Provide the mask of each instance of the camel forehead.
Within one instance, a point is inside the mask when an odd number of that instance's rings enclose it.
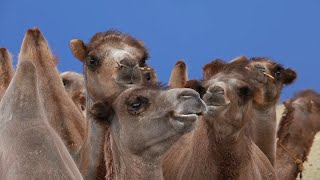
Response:
[[[215,84],[217,85],[221,85],[222,87],[231,86],[233,87],[238,85],[239,86],[242,81],[236,78],[228,76],[226,76],[222,74],[220,77],[214,78],[208,81],[207,85],[211,85]]]
[[[119,62],[123,59],[128,57],[133,58],[134,58],[133,54],[134,48],[127,46],[126,45],[123,49],[117,48],[111,48],[110,50],[110,54],[112,58],[118,62]]]

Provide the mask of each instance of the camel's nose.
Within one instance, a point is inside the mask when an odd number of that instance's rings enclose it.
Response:
[[[266,73],[266,68],[261,64],[258,64],[254,65],[255,69],[260,72],[262,73]]]
[[[225,92],[226,87],[225,83],[221,82],[218,82],[212,85],[208,88],[207,93],[219,94],[223,95]]]
[[[133,68],[139,64],[137,63],[136,63],[132,60],[126,58],[122,60],[121,59],[120,64],[126,67]]]
[[[206,111],[206,106],[202,99],[200,97],[199,93],[192,89],[184,88],[177,88],[169,90],[175,94],[175,98],[172,98],[173,101],[176,101],[178,108],[177,107],[177,112],[183,114],[201,114]]]

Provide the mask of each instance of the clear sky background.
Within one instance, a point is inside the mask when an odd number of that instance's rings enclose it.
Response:
[[[14,56],[15,65],[24,34],[28,28],[39,27],[48,41],[51,48],[59,60],[58,68],[61,72],[70,70],[82,73],[82,64],[74,58],[69,49],[69,41],[74,38],[79,38],[87,42],[95,33],[114,28],[129,34],[145,43],[151,55],[149,62],[156,70],[159,78],[162,82],[167,82],[173,66],[178,59],[184,59],[188,66],[189,79],[202,78],[202,66],[214,59],[221,58],[228,61],[240,55],[244,55],[248,57],[261,56],[273,59],[286,67],[290,67],[297,71],[298,77],[294,84],[284,88],[282,94],[281,101],[293,96],[294,92],[307,88],[311,88],[320,91],[319,76],[320,54],[320,0],[314,0],[243,0],[225,1],[203,0],[130,0],[103,1],[93,0],[89,1],[73,0],[0,0],[0,47],[6,47]]]

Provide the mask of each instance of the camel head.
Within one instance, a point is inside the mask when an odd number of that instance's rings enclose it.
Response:
[[[297,137],[306,136],[304,133],[316,134],[320,129],[320,94],[312,90],[305,90],[296,94],[294,98],[284,101],[285,109],[281,122],[279,126],[278,137],[283,138],[288,132],[292,136]],[[290,130],[285,128],[287,128],[290,126]]]
[[[93,36],[87,45],[84,44],[82,40],[74,39],[70,41],[70,48],[75,57],[84,63],[84,71],[86,78],[87,90],[93,100],[95,100],[104,95],[107,99],[111,96],[115,97],[124,90],[135,85],[147,83],[152,83],[156,81],[155,71],[145,63],[149,56],[147,50],[142,42],[135,39],[129,35],[115,31],[98,32]]]
[[[84,79],[82,75],[75,72],[68,71],[60,74],[60,77],[67,92],[69,96],[73,101],[80,111],[82,113],[85,115],[86,99],[86,94],[84,82]]]
[[[222,131],[222,134],[231,134],[237,132],[245,126],[249,122],[250,118],[248,118],[251,111],[252,102],[254,87],[251,83],[250,85],[243,76],[239,74],[232,74],[218,73],[209,80],[204,81],[204,86],[207,92],[203,95],[203,99],[207,106],[207,111],[204,116],[205,120],[216,129],[217,133],[218,132]]]
[[[181,88],[166,90],[156,87],[135,87],[126,90],[118,97],[111,107],[97,103],[93,105],[92,111],[94,116],[101,116],[95,119],[104,119],[110,117],[112,131],[111,133],[114,140],[121,151],[143,157],[145,159],[153,160],[158,158],[160,156],[180,137],[184,134],[192,130],[199,114],[205,111],[206,107],[204,103],[197,92],[191,89]],[[110,113],[114,113],[111,118]]]
[[[250,78],[255,82],[260,84],[260,86],[255,93],[254,102],[255,106],[263,108],[264,107],[269,107],[274,105],[278,100],[280,96],[283,85],[287,85],[291,84],[295,80],[297,76],[296,72],[289,68],[285,68],[279,64],[267,59],[263,58],[252,58],[246,67],[246,69],[256,73]]]

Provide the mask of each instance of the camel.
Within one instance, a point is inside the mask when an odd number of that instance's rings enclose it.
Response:
[[[73,101],[78,108],[81,113],[85,116],[86,115],[85,104],[85,98],[86,94],[85,90],[84,79],[82,75],[78,73],[69,71],[68,71],[60,74],[60,79],[61,77],[64,86],[69,96]]]
[[[95,34],[86,46],[81,39],[74,39],[70,41],[70,48],[75,57],[84,63],[86,83],[88,93],[93,101],[102,97],[115,99],[122,91],[135,84],[144,84],[147,78],[152,83],[154,80],[152,74],[143,72],[152,70],[146,63],[149,55],[142,42],[135,39],[129,35],[115,31],[108,31]]]
[[[251,124],[253,97],[255,90],[255,85],[246,80],[252,75],[249,70],[247,75],[243,73],[242,74],[226,71],[230,69],[242,68],[237,61],[221,66],[221,62],[217,61],[211,68],[207,67],[211,71],[206,73],[206,78],[201,82],[207,92],[203,95],[203,99],[207,106],[208,110],[199,120],[194,130],[182,138],[171,148],[166,156],[163,166],[164,176],[165,179],[241,179],[246,180],[255,179],[277,179],[274,169],[271,164],[261,150],[257,147],[248,134],[248,130]],[[213,77],[208,77],[210,73]],[[193,83],[198,86],[198,83]]]
[[[165,152],[182,136],[192,130],[199,114],[206,110],[206,106],[196,91],[185,88],[178,88],[167,90],[154,86],[147,87],[136,87],[125,90],[116,100],[111,106],[109,102],[98,102],[93,105],[92,114],[102,125],[107,126],[105,146],[105,153],[107,172],[108,173],[106,179],[139,179],[144,180],[155,179],[163,179],[162,170],[161,166]]]
[[[181,88],[185,87],[186,83],[188,80],[187,66],[183,60],[178,60],[180,61],[177,61],[171,73],[171,74],[168,85],[172,88]]]
[[[23,61],[18,64],[17,70],[0,104],[0,165],[0,179],[4,180],[45,179],[66,179],[79,180],[83,179],[78,169],[60,138],[53,128],[48,124],[40,98],[38,79],[35,66],[29,61]]]
[[[301,178],[302,178],[303,163],[306,161],[316,133],[320,131],[320,94],[312,90],[305,90],[296,94],[295,97],[290,100],[284,102],[285,106],[285,110],[281,119],[277,135],[278,139],[276,155],[276,163],[275,165],[277,174],[279,179],[288,180],[295,180],[299,173]]]
[[[63,141],[72,157],[73,157],[76,163],[79,167],[82,174],[85,168],[81,166],[87,166],[88,157],[85,157],[82,153],[84,147],[85,137],[87,132],[85,118],[75,105],[65,90],[56,67],[57,62],[56,59],[51,52],[45,39],[39,29],[34,28],[27,31],[22,44],[18,60],[18,62],[30,61],[35,65],[38,76],[40,98],[47,118],[49,123]]]
[[[111,104],[124,90],[137,85],[151,85],[157,82],[155,71],[151,67],[146,64],[149,54],[141,41],[139,41],[127,34],[115,31],[98,32],[92,37],[88,44],[85,45],[81,39],[74,39],[70,41],[70,48],[74,56],[83,63],[86,90],[87,94],[86,99],[87,118],[88,130],[89,130],[86,142],[90,148],[90,164],[88,170],[88,174],[83,178],[88,179],[105,179],[106,170],[103,150],[106,128],[103,126],[98,126],[88,113],[92,106],[92,104],[98,100],[107,99]]]
[[[14,70],[12,64],[11,56],[8,50],[4,48],[0,48],[0,85],[0,100],[1,100],[4,94],[12,79],[14,74]]]
[[[229,66],[227,72],[247,73],[247,71],[251,71],[252,76],[247,79],[247,81],[252,81],[256,84],[259,84],[255,91],[253,101],[253,113],[251,130],[249,131],[254,141],[270,161],[273,166],[275,162],[276,150],[276,131],[277,127],[276,120],[276,104],[279,99],[283,85],[289,85],[295,80],[297,75],[296,72],[289,68],[286,69],[277,63],[265,58],[254,58],[248,59],[243,56],[239,56],[228,63],[239,64],[236,66]],[[219,70],[227,65],[223,60],[218,59],[204,66],[203,78],[208,79]]]
[[[253,103],[253,121],[252,130],[253,139],[256,144],[264,153],[270,161],[273,166],[275,164],[276,154],[276,131],[277,127],[276,118],[276,105],[279,99],[282,89],[283,85],[288,85],[293,83],[297,76],[296,72],[289,68],[285,68],[278,64],[268,59],[264,58],[251,58],[249,63],[246,68],[251,70],[256,71],[257,74],[253,77],[251,79],[257,82],[259,82],[260,86],[255,93]]]

